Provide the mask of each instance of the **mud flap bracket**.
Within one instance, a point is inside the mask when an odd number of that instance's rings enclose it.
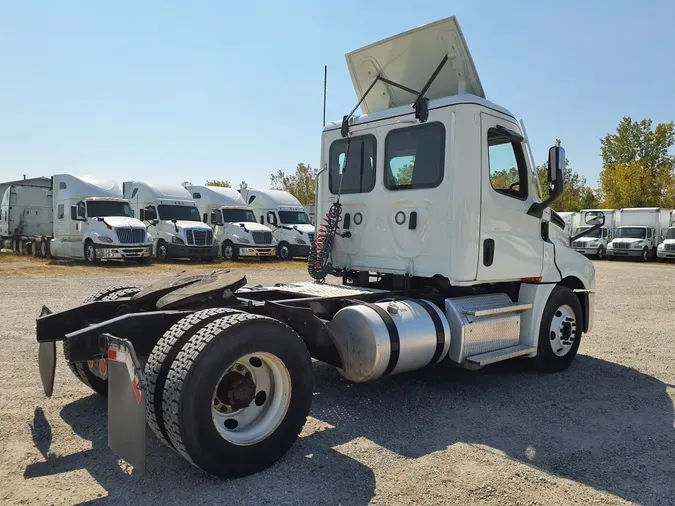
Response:
[[[107,341],[108,373],[108,446],[117,455],[132,466],[135,472],[144,473],[146,468],[146,394],[144,390],[144,383],[143,372],[133,346],[130,341],[107,334],[101,335]]]
[[[38,363],[40,376],[44,392],[47,397],[51,397],[53,393],[54,380],[55,376],[56,356],[56,344],[55,340],[50,342],[40,342],[38,352]],[[48,307],[43,305],[39,315],[39,317],[51,314],[52,312]]]

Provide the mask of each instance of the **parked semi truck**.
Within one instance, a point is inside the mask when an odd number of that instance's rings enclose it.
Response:
[[[604,216],[604,225],[592,234],[583,236],[573,241],[572,247],[578,252],[587,256],[592,256],[601,259],[605,258],[608,244],[613,239],[614,221],[615,209],[582,209],[578,214],[578,223],[586,223],[592,217],[601,212]],[[583,226],[579,226],[574,230],[574,235],[587,232],[590,227],[588,224]]]
[[[219,250],[224,258],[228,260],[236,260],[242,257],[276,257],[277,245],[270,228],[258,222],[253,210],[247,205],[240,193],[236,190],[222,187],[189,185],[187,189],[197,203],[197,207],[204,223],[213,228],[214,236]]]
[[[51,189],[10,187],[3,198],[3,219],[7,226],[8,240],[13,240],[19,252],[29,252],[41,257],[84,259],[90,264],[109,259],[123,259],[146,263],[150,261],[152,240],[143,223],[134,218],[129,202],[124,199],[117,183],[96,177],[61,174],[52,176]],[[17,224],[13,229],[11,223]]]
[[[625,257],[631,257],[646,261],[652,258],[656,258],[658,244],[662,241],[669,224],[671,210],[655,207],[649,208],[624,208],[616,211],[614,219],[617,226],[613,240],[607,245],[607,255],[609,259]]]
[[[183,187],[137,181],[128,181],[123,183],[124,197],[130,201],[136,217],[145,223],[153,238],[153,252],[157,259],[162,261],[173,258],[198,258],[210,261],[218,256],[218,248],[211,227],[202,222],[198,209],[188,190]]]
[[[315,226],[311,224],[311,221],[304,207],[295,196],[285,191],[275,190],[242,189],[240,191],[246,203],[253,209],[257,219],[262,223],[266,224],[272,228],[275,239],[278,243],[277,250],[279,258],[286,260],[296,257],[308,257],[311,243],[314,239]]]
[[[549,150],[547,198],[539,196],[535,162],[528,154],[527,136],[510,111],[487,100],[456,19],[449,18],[402,34],[346,55],[363,116],[346,115],[342,122],[329,123],[322,132],[321,166],[327,168],[318,175],[318,216],[323,217],[308,262],[308,273],[319,282],[274,283],[269,287],[247,287],[245,274],[232,271],[172,276],[145,287],[117,286],[99,292],[82,305],[53,314],[46,306],[37,321],[41,377],[46,395],[52,394],[57,342],[63,339],[68,363],[75,367],[88,361],[106,363],[92,388],[108,397],[108,441],[112,450],[138,470],[145,469],[146,422],[158,438],[197,467],[223,478],[252,474],[274,464],[296,440],[309,413],[314,388],[312,358],[334,366],[348,381],[365,382],[432,366],[446,360],[471,370],[520,357],[541,371],[553,373],[566,369],[576,356],[583,333],[590,331],[593,321],[595,274],[592,262],[570,248],[564,223],[548,206],[563,192],[564,150],[558,144]],[[604,223],[601,214],[594,219],[596,230]]]

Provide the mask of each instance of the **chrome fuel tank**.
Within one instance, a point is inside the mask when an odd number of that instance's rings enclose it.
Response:
[[[443,312],[431,302],[413,299],[405,299],[386,302],[356,304],[339,310],[328,325],[334,335],[345,368],[339,370],[343,376],[351,381],[362,382],[374,380],[386,375],[402,373],[435,365],[446,357],[449,349],[451,336],[448,322]]]

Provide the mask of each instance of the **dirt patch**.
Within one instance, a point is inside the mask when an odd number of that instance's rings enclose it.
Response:
[[[147,475],[129,474],[107,449],[106,404],[75,379],[61,359],[58,363],[54,398],[43,398],[37,367],[33,320],[43,302],[59,310],[76,304],[90,293],[127,276],[140,285],[151,281],[168,270],[186,268],[183,264],[131,268],[40,265],[39,275],[1,275],[2,310],[0,340],[0,504],[267,504],[429,505],[448,504],[504,505],[615,504],[637,503],[652,506],[675,504],[675,437],[673,403],[675,396],[675,266],[628,262],[597,262],[597,305],[595,329],[582,340],[579,357],[568,371],[552,375],[534,373],[517,360],[472,372],[443,364],[427,371],[393,377],[373,383],[349,384],[331,367],[315,364],[316,385],[311,417],[299,441],[281,461],[262,473],[239,480],[221,481],[201,473],[149,435]],[[307,279],[302,261],[284,267],[265,265],[247,270],[250,284]]]

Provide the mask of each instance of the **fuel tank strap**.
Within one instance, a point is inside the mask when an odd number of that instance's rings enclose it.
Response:
[[[398,362],[400,354],[400,337],[396,326],[392,318],[388,312],[375,304],[367,302],[360,302],[360,304],[367,306],[378,314],[383,321],[387,329],[390,340],[390,355],[389,362],[383,374],[384,377],[393,371]]]
[[[440,359],[444,349],[446,340],[444,328],[441,319],[430,303],[424,300],[418,299],[412,299],[427,311],[433,323],[436,334],[436,348],[434,354],[426,367],[429,368],[436,364]]]

